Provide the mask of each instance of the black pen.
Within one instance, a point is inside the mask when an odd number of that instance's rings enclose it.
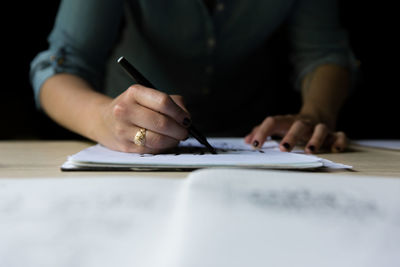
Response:
[[[120,57],[117,61],[133,80],[135,80],[137,83],[150,88],[156,89],[156,87],[150,82],[133,66],[123,57]],[[189,133],[200,143],[204,145],[208,149],[210,153],[214,154],[218,154],[217,153],[213,147],[209,144],[205,136],[203,135],[191,124],[188,128]]]

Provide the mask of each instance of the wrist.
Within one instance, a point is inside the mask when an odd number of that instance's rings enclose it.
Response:
[[[320,66],[306,76],[303,81],[302,88],[303,105],[300,111],[300,116],[310,117],[317,123],[325,123],[330,129],[334,130],[339,111],[347,96],[349,84],[349,71],[345,68],[332,64],[326,64]]]
[[[99,142],[104,138],[105,132],[107,128],[106,121],[106,117],[108,113],[109,107],[111,105],[112,99],[104,95],[99,94],[98,96],[94,98],[90,104],[89,113],[86,121],[88,122],[85,135],[90,139],[94,141]]]
[[[319,123],[323,123],[327,125],[331,130],[334,130],[336,125],[337,116],[336,112],[327,110],[313,105],[303,105],[301,109],[300,108],[299,116],[307,119],[311,121],[315,124]]]

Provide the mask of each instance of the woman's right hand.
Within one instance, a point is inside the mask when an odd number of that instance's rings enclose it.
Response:
[[[136,84],[131,86],[127,90],[107,104],[103,106],[102,110],[100,126],[96,127],[98,131],[95,135],[98,142],[111,149],[124,152],[147,153],[156,154],[177,146],[180,141],[188,138],[188,132],[187,128],[191,123],[190,115],[185,108],[183,102],[183,98],[177,95],[171,96],[159,91]],[[143,145],[138,145],[134,143],[135,134],[142,128],[146,129],[145,137],[145,141]]]

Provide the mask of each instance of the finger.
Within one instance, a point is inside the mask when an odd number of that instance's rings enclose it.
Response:
[[[136,125],[139,127],[164,135],[168,136],[177,140],[183,140],[187,138],[188,134],[188,130],[180,125],[174,120],[168,116],[164,115],[146,107],[140,105],[136,103],[128,107],[125,105],[119,105],[115,106],[113,111],[115,117],[123,122],[119,127],[119,131],[124,132],[126,131],[125,127],[129,127],[131,125]]]
[[[319,150],[323,143],[324,143],[325,139],[329,132],[329,130],[325,124],[320,123],[315,126],[314,131],[312,135],[305,148],[305,152],[310,154],[315,153]]]
[[[253,128],[251,132],[247,135],[246,135],[244,139],[245,143],[250,144],[251,144],[251,142],[255,133],[258,129],[259,126],[257,126]]]
[[[279,118],[270,116],[272,117],[267,117],[255,130],[253,134],[250,143],[256,148],[261,148],[265,141],[266,141],[267,137],[275,133],[277,128],[279,124]]]
[[[128,95],[137,102],[141,105],[160,113],[164,114],[170,117],[183,126],[188,127],[191,123],[190,114],[175,103],[169,95],[151,88],[149,88],[139,85],[134,85],[128,88]]]
[[[162,114],[154,111],[145,107],[141,107],[136,109],[135,110],[135,114],[132,114],[133,118],[132,122],[136,125],[162,135],[168,136],[177,140],[185,140],[188,136],[188,130],[180,125],[174,120],[169,117]]]
[[[307,138],[309,134],[312,130],[312,126],[311,125],[300,120],[296,120],[290,128],[287,133],[282,140],[280,144],[280,147],[281,151],[287,151],[287,152],[291,151],[296,144],[301,140]]]
[[[112,147],[113,150],[116,150],[121,152],[130,153],[149,154],[158,154],[162,152],[161,150],[156,149],[152,149],[145,146],[139,146],[134,143],[132,139],[124,138],[124,139],[117,144],[117,145]]]
[[[142,144],[136,144],[135,141],[136,136],[140,131],[141,128],[136,126],[132,126],[124,132],[124,137],[119,139],[123,139],[118,150],[125,152],[141,153],[144,154],[148,153],[153,154],[157,154],[168,149],[175,147],[179,144],[179,141],[168,136],[162,135],[149,130],[146,130],[144,134],[144,139]]]
[[[145,135],[145,139],[144,146],[152,150],[162,151],[177,146],[179,142],[179,140],[177,140],[168,136],[157,133],[150,130],[147,130]],[[135,132],[132,140],[134,140],[136,134],[139,129],[140,128]]]
[[[348,145],[348,141],[345,133],[343,132],[337,132],[333,135],[335,135],[335,139],[331,147],[331,151],[335,153],[342,152],[346,149]]]
[[[175,103],[186,112],[189,114],[190,114],[186,108],[185,104],[184,97],[180,95],[170,95],[170,96]]]

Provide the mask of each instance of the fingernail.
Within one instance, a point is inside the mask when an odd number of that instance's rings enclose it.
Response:
[[[311,145],[307,148],[312,152],[316,151],[315,150],[315,146],[313,145]]]
[[[282,145],[286,148],[285,149],[289,150],[290,148],[290,147],[289,143],[286,142]]]
[[[185,117],[183,121],[183,125],[186,127],[190,126],[191,122],[191,121],[192,120],[187,117]]]
[[[341,152],[342,150],[342,148],[340,147],[335,147],[338,152]]]
[[[253,147],[256,147],[254,148],[258,147],[259,143],[256,139],[253,143]]]

